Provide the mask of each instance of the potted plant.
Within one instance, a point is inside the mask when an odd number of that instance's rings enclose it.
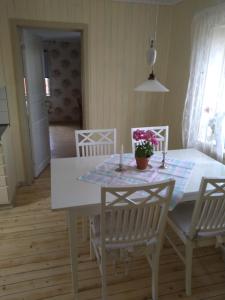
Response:
[[[149,158],[153,155],[154,145],[158,145],[158,141],[154,133],[150,130],[142,130],[138,129],[133,132],[133,139],[136,141],[135,146],[135,157],[137,165],[137,168],[143,170],[147,168],[148,164]]]

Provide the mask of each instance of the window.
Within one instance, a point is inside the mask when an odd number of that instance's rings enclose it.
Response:
[[[192,47],[190,73],[188,86],[183,116],[182,132],[183,136],[183,144],[187,147],[194,147],[215,157],[221,161],[224,159],[225,147],[225,3],[206,10],[195,16],[192,26]]]
[[[207,142],[216,145],[216,136],[217,132],[216,128],[218,122],[222,122],[221,126],[224,127],[225,125],[225,27],[221,27],[215,28],[213,35],[213,43],[209,55],[209,60],[208,64],[204,90],[203,91],[203,102],[198,135],[198,139],[202,142]]]
[[[50,79],[48,78],[44,78],[45,82],[45,92],[46,96],[51,96],[50,91]]]
[[[42,63],[43,61],[43,65],[44,83],[45,94],[48,98],[48,96],[51,96],[50,90],[50,86],[49,69],[48,51],[45,49],[44,49]],[[27,95],[27,80],[24,76],[24,90],[25,98]]]
[[[44,77],[45,91],[45,95],[47,96],[51,96],[50,91],[50,86],[49,69],[49,57],[48,50],[46,49],[44,49],[43,55],[43,59]]]
[[[51,96],[50,91],[50,79],[48,78],[44,78],[44,82],[45,94],[47,96]],[[26,98],[27,96],[27,81],[25,77],[24,78],[23,82],[24,86],[24,94]]]

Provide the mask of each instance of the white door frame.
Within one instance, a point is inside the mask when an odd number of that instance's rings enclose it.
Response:
[[[89,109],[88,105],[89,101],[88,67],[88,24],[72,23],[39,21],[25,20],[13,19],[10,21],[11,25],[11,35],[12,41],[15,71],[16,83],[17,100],[19,115],[20,130],[21,132],[23,152],[23,161],[25,172],[25,183],[30,184],[33,182],[34,176],[32,156],[31,145],[31,139],[29,127],[29,122],[26,105],[24,98],[24,94],[23,77],[24,76],[20,41],[20,37],[19,28],[30,29],[28,28],[44,29],[48,30],[51,29],[65,31],[77,31],[81,32],[81,70],[82,92],[82,112],[83,128],[89,128]]]

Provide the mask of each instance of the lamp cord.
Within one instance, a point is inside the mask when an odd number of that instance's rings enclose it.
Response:
[[[157,47],[157,41],[156,43],[157,39],[157,32],[158,22],[159,8],[159,3],[157,3],[157,0],[156,1],[156,10],[155,25],[155,37],[154,38],[155,46],[157,49],[156,45]]]
[[[157,30],[158,24],[159,8],[159,4],[158,0],[155,0],[156,8],[155,22],[154,26],[154,30],[151,38],[151,35],[150,38],[150,47],[156,46],[154,47],[157,48]]]

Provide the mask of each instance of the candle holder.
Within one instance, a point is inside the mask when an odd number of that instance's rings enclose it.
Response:
[[[162,152],[163,156],[162,163],[159,168],[162,169],[166,169],[167,168],[166,163],[165,161],[167,152],[164,151]]]
[[[114,171],[121,172],[125,171],[125,169],[123,165],[123,145],[121,146],[121,150],[119,164],[118,168],[114,169],[116,170]]]
[[[122,172],[126,170],[123,166],[122,164],[119,164],[118,168],[115,169],[116,172]]]

